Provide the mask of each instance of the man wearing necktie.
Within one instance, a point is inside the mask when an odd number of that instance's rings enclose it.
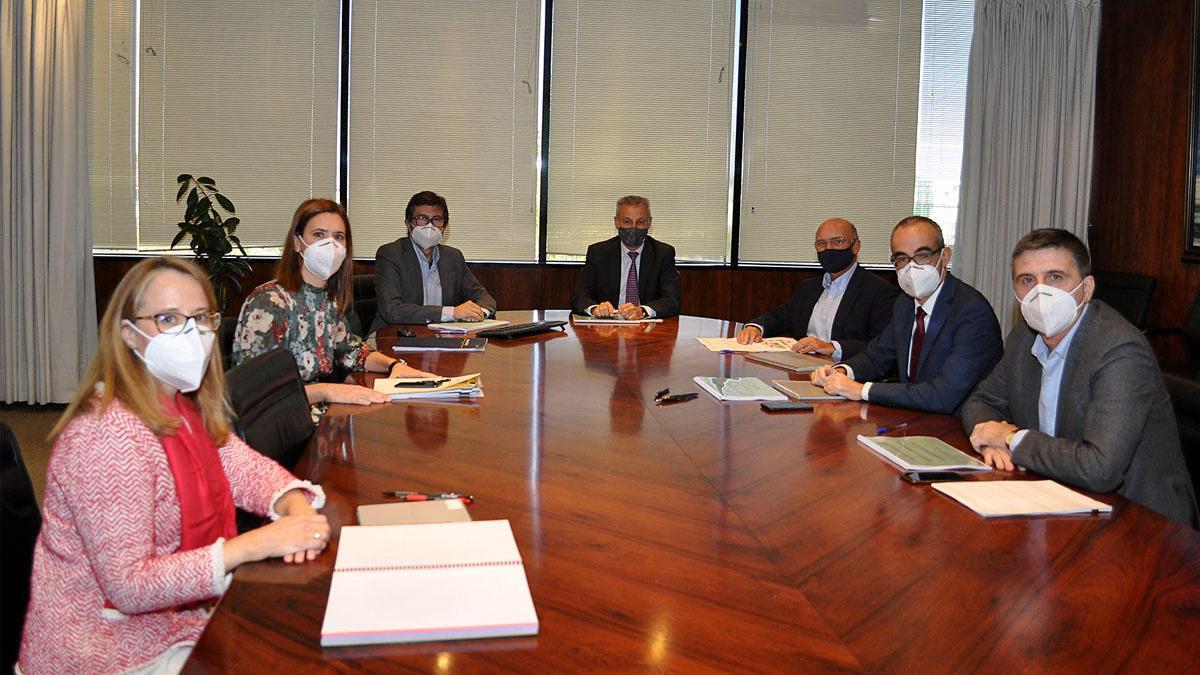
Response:
[[[903,295],[896,300],[890,324],[863,351],[844,362],[814,370],[811,380],[828,392],[853,400],[864,400],[889,406],[943,413],[957,413],[964,400],[1000,359],[1003,350],[999,325],[990,304],[977,290],[947,272],[953,250],[945,245],[940,227],[932,219],[911,215],[895,225],[891,237],[892,260]],[[877,381],[889,375],[896,375],[898,382]]]
[[[674,248],[648,235],[652,220],[649,201],[643,197],[631,195],[618,200],[614,222],[618,236],[589,246],[585,262],[571,300],[572,308],[576,313],[605,318],[614,317],[632,320],[678,315],[680,287]]]

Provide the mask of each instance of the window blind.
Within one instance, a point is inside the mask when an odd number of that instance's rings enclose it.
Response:
[[[87,104],[90,216],[94,248],[103,249],[135,248],[137,243],[134,185],[133,113],[135,97],[134,82],[134,62],[135,58],[133,0],[91,0],[87,7]]]
[[[818,0],[802,3],[766,0],[751,3],[748,33],[742,197],[740,219],[740,257],[743,262],[772,263],[816,262],[813,243],[816,226],[829,217],[842,216],[857,224],[862,242],[860,261],[883,264],[889,256],[888,236],[894,223],[913,212],[922,15],[921,2],[910,0]]]
[[[680,260],[723,262],[728,259],[732,113],[735,88],[735,2],[677,0],[672,2],[554,2],[549,136],[547,258],[553,260],[581,259],[589,244],[612,236],[616,199],[629,193],[649,198],[654,218],[652,235],[675,246]]]
[[[449,3],[410,1],[352,3],[349,118],[349,206],[358,256],[373,256],[377,247],[404,235],[404,207],[413,193],[429,189],[447,198],[451,218],[445,239],[472,260],[529,261],[537,260],[539,94],[541,3],[529,0]]]
[[[297,204],[310,197],[336,195],[337,151],[339,5],[321,0],[216,0],[184,3],[161,0],[141,0],[140,134],[138,139],[139,249],[148,250],[168,247],[185,209],[175,201],[178,173],[213,177],[222,191],[235,203],[241,222],[238,232],[244,246],[279,247]]]

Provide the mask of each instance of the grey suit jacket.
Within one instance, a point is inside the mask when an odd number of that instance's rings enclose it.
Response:
[[[977,423],[1003,419],[1030,431],[1013,450],[1013,462],[1056,480],[1098,493],[1116,492],[1173,520],[1196,527],[1200,524],[1194,492],[1183,457],[1174,414],[1156,359],[1144,336],[1111,307],[1093,299],[1071,343],[1064,367],[1058,403],[1055,438],[1039,431],[1038,405],[1042,368],[1030,351],[1037,333],[1023,325],[1014,328],[1007,340],[1002,360],[972,393],[962,408],[963,427],[969,435]]]
[[[443,305],[435,306],[424,305],[424,287],[417,255],[409,238],[405,237],[380,247],[377,252],[375,277],[378,311],[371,332],[386,324],[432,323],[440,321],[442,306],[454,306],[471,299],[493,315],[498,305],[495,300],[471,273],[462,254],[458,249],[440,244],[438,272],[441,283]]]

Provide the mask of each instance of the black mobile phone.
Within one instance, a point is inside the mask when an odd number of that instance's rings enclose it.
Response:
[[[942,482],[962,480],[966,477],[961,474],[949,471],[907,471],[902,474],[902,478],[907,481],[914,484],[921,484],[935,482]]]
[[[798,401],[766,401],[759,404],[762,409],[769,412],[798,411],[810,411],[814,408],[809,404]]]

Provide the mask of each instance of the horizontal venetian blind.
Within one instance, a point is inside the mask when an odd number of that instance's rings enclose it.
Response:
[[[139,248],[166,248],[175,234],[185,208],[175,202],[178,173],[212,177],[236,205],[241,224],[238,231],[244,246],[280,246],[297,205],[308,197],[335,197],[337,164],[339,4],[322,0],[212,0],[204,2],[168,2],[164,0],[141,0],[141,40],[140,130],[138,148],[140,211]]]
[[[133,173],[134,164],[133,131],[135,42],[133,0],[91,0],[87,6],[87,107],[90,216],[94,249],[128,249],[137,247],[137,238]]]
[[[863,243],[859,259],[870,264],[887,262],[890,228],[901,218],[913,212],[918,92],[921,50],[922,2],[909,0],[823,0],[801,3],[766,0],[751,3],[746,80],[743,181],[740,220],[740,259],[744,262],[775,263],[815,262],[814,232],[821,221],[839,215],[856,223]]]
[[[612,236],[616,199],[629,193],[650,199],[654,218],[652,235],[675,246],[680,260],[723,262],[728,259],[731,129],[735,72],[734,5],[731,1],[679,2],[555,2],[553,8],[553,42],[549,137],[547,253],[549,260],[580,259],[589,244]]]
[[[539,90],[541,3],[528,0],[450,3],[410,1],[352,3],[349,126],[349,211],[354,228],[356,255],[372,257],[378,246],[405,235],[404,208],[412,194],[429,189],[447,198],[451,219],[445,240],[473,260],[530,261],[537,260]]]

